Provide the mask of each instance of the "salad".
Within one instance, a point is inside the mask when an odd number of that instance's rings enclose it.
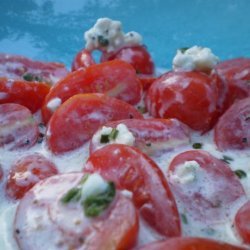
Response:
[[[220,62],[219,58],[208,48],[197,46],[179,49],[173,59],[173,69],[159,74],[140,34],[134,31],[123,33],[121,22],[101,17],[84,35],[86,46],[76,54],[70,70],[60,63],[45,63],[16,55],[0,54],[0,178],[1,198],[0,211],[1,223],[0,248],[7,250],[49,249],[54,250],[125,250],[130,249],[160,250],[164,249],[183,250],[193,249],[200,250],[242,250],[250,248],[250,84],[250,58],[238,58]],[[98,63],[93,57],[93,50],[102,51]]]

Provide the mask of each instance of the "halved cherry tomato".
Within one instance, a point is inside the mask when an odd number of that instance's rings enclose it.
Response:
[[[131,191],[133,194],[133,200],[144,219],[155,229],[160,233],[168,237],[179,236],[181,232],[179,216],[174,199],[167,182],[163,174],[159,168],[151,159],[136,148],[124,145],[116,144],[112,144],[98,150],[91,154],[84,168],[84,172],[98,172],[105,179],[113,181],[119,189],[125,189]]]
[[[49,91],[50,87],[50,86],[45,83],[31,82],[29,82],[21,80],[12,80],[5,78],[0,78],[0,104],[9,103],[17,103],[22,105],[26,107],[32,111],[32,113],[36,112],[39,108],[40,109],[45,98]]]
[[[82,205],[78,202],[68,204],[62,203],[61,198],[71,189],[77,186],[83,177],[83,173],[71,173],[69,174],[57,175],[49,178],[38,183],[30,190],[26,194],[20,202],[17,209],[14,223],[15,237],[20,248],[25,250],[38,249],[49,249],[53,250],[66,249],[88,249],[119,250],[129,249],[134,246],[138,233],[138,214],[131,200],[117,191],[114,199],[107,209],[101,215],[91,218],[87,218],[84,214]]]
[[[47,137],[47,142],[51,151],[56,154],[61,153],[75,149],[79,147],[89,140],[98,127],[109,121],[115,120],[136,118],[141,119],[144,117],[132,106],[120,100],[101,94],[79,94],[70,98],[57,109],[51,118],[49,123]]]
[[[249,83],[250,79],[250,58],[234,58],[236,59],[227,60],[218,64],[215,69],[215,71],[222,79],[226,88],[227,89],[225,99],[223,105],[224,103],[224,109],[226,109],[233,104],[235,100],[242,99],[246,97],[250,96],[250,87]]]
[[[156,242],[136,248],[135,250],[246,250],[246,248],[229,244],[224,242],[215,241],[210,239],[203,238],[181,237],[177,237],[175,238],[169,239],[165,241],[162,241]]]
[[[0,104],[0,147],[6,147],[11,150],[21,148],[29,148],[35,144],[37,140],[38,136],[38,126],[33,117],[30,111],[25,107],[18,104],[10,103],[5,104]]]
[[[49,177],[58,173],[56,166],[50,161],[41,154],[35,153],[37,154],[28,155],[17,160],[11,168],[9,173],[7,182],[6,187],[6,192],[7,196],[13,199],[18,199],[22,198],[27,191],[32,188],[35,184],[41,180]]]
[[[133,146],[138,148],[142,151],[147,154],[158,154],[164,150],[170,150],[179,146],[182,145],[188,144],[190,140],[190,132],[188,127],[184,124],[175,119],[129,119],[125,120],[121,120],[109,122],[103,125],[109,127],[115,128],[118,124],[124,124],[133,135],[135,138],[135,142]],[[94,151],[106,145],[107,144],[93,140],[94,136],[93,135],[90,145],[90,155]],[[100,132],[100,128],[96,133]]]
[[[90,66],[91,65],[95,64],[95,62],[91,54],[91,52],[85,49],[81,49],[76,55],[72,63],[72,68],[71,66],[72,71],[75,71],[81,68],[86,68]]]
[[[243,205],[238,211],[235,217],[235,225],[236,229],[243,240],[246,243],[250,244],[250,226],[249,228],[250,220],[250,201],[249,201]]]
[[[139,45],[135,45],[137,46],[126,46],[119,49],[117,51],[108,53],[106,52],[103,53],[101,58],[101,62],[110,61],[110,60],[119,59],[126,62],[131,64],[135,69],[138,74],[150,74],[148,75],[154,74],[154,64],[152,59],[150,55],[145,46]]]
[[[80,69],[77,71],[71,73],[65,78],[52,88],[47,97],[43,106],[42,110],[43,118],[46,123],[52,115],[53,111],[48,108],[48,103],[55,98],[60,98],[61,102],[62,103],[72,96],[81,93],[104,93],[109,96],[115,97],[131,104],[137,104],[141,100],[142,88],[141,84],[135,73],[134,69],[128,63],[117,60],[94,65],[93,65],[85,69]]]
[[[220,118],[214,129],[214,139],[217,146],[220,150],[235,149],[244,149],[250,147],[250,97],[243,99],[235,102]]]
[[[177,155],[170,164],[168,171],[168,177],[170,185],[179,206],[179,211],[186,210],[186,215],[196,220],[204,222],[215,222],[226,219],[228,215],[227,214],[231,206],[241,199],[246,198],[244,190],[238,178],[226,163],[214,157],[205,151],[201,150],[190,150]]]
[[[214,122],[215,116],[217,116],[217,102],[218,94],[216,86],[211,77],[203,73],[194,71],[192,72],[169,72],[163,75],[152,84],[148,91],[148,94],[146,98],[146,102],[148,110],[152,116],[164,118],[176,118],[195,130],[206,131],[210,129]]]
[[[5,54],[0,54],[0,77],[5,77],[9,79],[33,81],[45,82],[50,84],[54,84],[58,81],[66,76],[68,72],[64,64],[58,63],[48,62],[34,61],[28,58],[22,56]]]

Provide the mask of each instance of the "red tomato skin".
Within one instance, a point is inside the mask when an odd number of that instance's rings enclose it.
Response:
[[[11,150],[22,149],[26,149],[32,147],[37,141],[39,132],[37,124],[33,118],[31,112],[25,107],[21,105],[13,103],[8,103],[4,104],[0,104],[0,147],[5,147]]]
[[[91,54],[91,52],[85,49],[81,49],[76,55],[72,63],[71,70],[74,71],[75,71],[81,68],[86,68],[90,66],[95,64],[95,62]]]
[[[39,78],[43,81],[52,85],[56,83],[60,79],[66,76],[68,72],[64,64],[60,64],[62,63],[48,62],[34,61],[28,58],[21,56],[17,55],[13,55],[0,53],[0,78],[5,77],[10,79],[19,80],[23,81],[24,80],[23,76],[26,74],[30,74]]]
[[[234,224],[237,231],[240,236],[246,244],[250,244],[250,230],[249,226],[250,222],[250,201],[247,201],[237,212],[235,218]]]
[[[146,100],[146,105],[149,112],[153,117],[168,118],[175,118],[186,124],[192,129],[204,132],[208,131],[214,124],[217,113],[217,106],[218,92],[216,84],[211,77],[203,73],[194,71],[186,72],[179,72],[168,72],[164,74],[152,84],[147,93]]]
[[[156,82],[157,77],[153,75],[139,74],[138,73],[138,77],[140,80],[144,91],[147,91],[153,83],[155,80]]]
[[[138,74],[143,74],[150,75],[154,74],[154,69],[155,67],[152,59],[150,55],[145,46],[139,45],[135,45],[137,46],[126,46],[121,48],[114,52],[107,53],[103,53],[101,58],[101,62],[109,61],[111,60],[118,59],[126,62],[131,64],[135,69]]]
[[[47,123],[53,112],[47,108],[48,102],[57,97],[61,99],[62,103],[74,95],[82,93],[103,93],[109,96],[118,98],[133,105],[138,103],[141,99],[142,93],[142,87],[140,82],[136,75],[134,70],[132,66],[125,62],[117,60],[106,62],[99,64],[93,65],[85,69],[80,69],[71,73],[65,78],[56,84],[51,90],[47,96],[42,109],[43,120]]]
[[[214,129],[214,140],[219,150],[237,149],[241,150],[242,149],[250,148],[250,96],[241,100],[236,101],[220,118]]]
[[[158,146],[154,151],[153,144],[160,144],[165,143],[166,145],[162,151],[166,150],[170,150],[178,146],[188,144],[190,140],[190,129],[184,124],[175,119],[128,119],[124,120],[121,120],[109,122],[103,125],[109,127],[115,128],[119,124],[124,124],[133,135],[135,137],[135,141],[134,146],[138,148],[143,152],[147,154],[153,153],[158,154],[162,153],[160,148]],[[90,154],[99,148],[99,144],[98,146],[92,139],[90,142]],[[150,143],[150,147],[146,146]]]
[[[32,188],[38,181],[49,177],[58,173],[56,166],[42,155],[35,153],[36,154],[26,156],[16,161],[13,165],[10,170],[7,178],[6,189],[6,193],[8,197],[15,200],[20,199],[24,196],[26,192]]]
[[[9,103],[15,103],[20,104],[26,107],[31,110],[32,113],[34,113],[40,109],[44,100],[46,96],[49,92],[50,87],[47,83],[30,82],[19,80],[10,80],[6,78],[0,78],[0,91],[2,96],[1,96],[0,100],[0,104]]]
[[[191,150],[179,154],[170,163],[168,170],[168,177],[170,185],[176,199],[180,201],[194,219],[195,219],[207,222],[216,221],[226,216],[225,212],[225,208],[230,206],[234,202],[241,198],[245,198],[245,192],[238,178],[226,163],[214,157],[204,150]],[[200,183],[195,182],[197,187],[196,190],[192,183],[182,184],[171,181],[171,176],[175,171],[177,167],[185,163],[187,161],[196,161],[199,165],[202,171],[201,176],[204,176]],[[202,193],[202,189],[206,190],[210,187],[213,187],[213,189],[218,191],[213,191],[213,195],[207,194],[208,190]],[[199,174],[197,178],[199,182]],[[192,200],[192,202],[188,201]]]
[[[246,250],[246,248],[238,246],[233,245],[226,243],[213,240],[204,238],[181,237],[181,238],[177,237],[176,238],[172,238],[165,241],[154,242],[144,246],[136,248],[135,250]]]
[[[225,96],[223,106],[224,104],[224,110],[225,110],[231,106],[235,101],[250,96],[250,87],[248,83],[250,79],[250,58],[234,58],[236,59],[227,60],[220,63],[216,66],[215,71],[223,81],[224,83],[224,87],[227,91]]]
[[[158,166],[146,155],[137,149],[126,145],[112,144],[98,150],[91,154],[85,166],[83,171],[92,173],[97,172],[106,179],[114,182],[118,189],[125,189],[131,191],[133,194],[133,200],[136,206],[139,210],[141,214],[148,223],[161,234],[170,237],[178,236],[181,234],[180,221],[175,201],[165,178]]]
[[[60,154],[77,148],[81,146],[90,139],[93,134],[98,128],[100,126],[109,121],[115,120],[136,118],[143,119],[143,116],[132,106],[120,100],[101,94],[81,94],[73,96],[62,105],[56,111],[51,118],[48,126],[49,136],[47,132],[47,143],[50,150],[55,154]]]

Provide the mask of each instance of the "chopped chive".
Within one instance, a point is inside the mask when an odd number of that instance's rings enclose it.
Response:
[[[244,170],[239,169],[237,170],[234,171],[234,172],[240,179],[248,177],[247,176],[246,172],[242,171]]]
[[[111,140],[109,140],[109,135],[107,134],[102,134],[100,139],[100,143],[107,143]]]
[[[34,75],[30,73],[26,73],[23,75],[23,79],[26,81],[35,81],[42,82],[42,78],[38,76]]]
[[[225,162],[225,163],[230,164],[230,162],[234,160],[234,159],[228,156],[225,155],[224,154],[222,159],[219,159]]]
[[[186,215],[182,213],[181,215],[181,219],[184,224],[188,224],[188,221]]]
[[[79,201],[81,197],[81,189],[80,187],[76,187],[71,189],[61,198],[61,202],[66,204],[72,201]]]
[[[182,53],[184,54],[189,48],[190,47],[185,47],[177,49]]]
[[[119,132],[116,128],[112,128],[112,130],[110,134],[109,135],[109,139],[114,140],[117,138]]]
[[[200,143],[196,142],[198,143],[193,143],[192,147],[195,149],[201,149],[203,145],[204,144]]]
[[[140,106],[137,107],[138,111],[142,114],[145,114],[146,112],[146,107]]]

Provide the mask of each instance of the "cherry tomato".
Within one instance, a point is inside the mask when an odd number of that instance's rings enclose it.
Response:
[[[58,173],[56,166],[53,163],[43,156],[37,153],[36,154],[28,155],[16,161],[13,166],[12,166],[8,175],[8,178],[6,186],[6,192],[7,196],[13,199],[21,199],[27,191],[33,187],[37,182],[41,180],[49,177]]]
[[[139,74],[138,73],[138,77],[140,80],[144,91],[147,91],[152,84],[152,83],[158,78],[153,75]]]
[[[55,84],[59,80],[66,76],[68,72],[64,65],[60,63],[34,61],[28,58],[21,56],[5,54],[0,54],[0,77],[5,77],[9,79],[32,81],[46,82],[50,84]]]
[[[188,144],[190,140],[190,132],[188,127],[182,123],[175,119],[129,119],[125,120],[121,120],[109,122],[103,125],[106,127],[110,127],[114,128],[120,124],[124,124],[133,135],[135,138],[134,146],[138,148],[142,151],[147,154],[158,154],[165,150],[170,150],[179,146],[182,145]],[[90,153],[106,145],[108,145],[95,140],[95,135],[94,135],[90,143]],[[100,129],[94,134],[98,134],[101,128]]]
[[[101,62],[109,61],[110,60],[119,59],[131,64],[135,69],[138,74],[150,74],[148,75],[154,74],[154,64],[152,59],[150,55],[145,46],[139,45],[135,46],[126,46],[121,48],[114,52],[109,52],[111,53],[105,52],[103,53],[101,58]]]
[[[214,132],[214,139],[217,146],[220,150],[235,149],[244,149],[250,147],[250,97],[243,99],[236,102],[221,116],[218,122],[215,127]]]
[[[161,241],[152,243],[141,247],[136,248],[135,250],[245,250],[247,249],[239,246],[235,246],[227,243],[216,241],[209,239],[202,238],[182,237],[181,238],[177,237],[175,238],[169,239],[165,241]]]
[[[35,144],[37,140],[38,136],[38,125],[34,120],[30,111],[25,107],[18,104],[10,103],[5,104],[0,104],[0,147],[5,147],[11,150],[21,148],[29,148]]]
[[[250,78],[250,58],[234,58],[236,59],[227,60],[218,64],[215,69],[216,73],[223,79],[224,83],[224,89],[227,89],[224,102],[224,109],[226,109],[233,104],[235,100],[244,98],[250,96],[250,88],[249,84]]]
[[[94,249],[117,250],[130,249],[135,244],[138,233],[138,214],[131,200],[117,191],[114,199],[110,205],[101,215],[91,218],[85,216],[80,202],[76,202],[71,204],[63,204],[60,199],[71,189],[79,184],[83,177],[83,173],[71,173],[69,174],[57,175],[41,181],[28,191],[21,201],[17,208],[14,224],[15,232],[15,237],[20,248],[21,249],[29,250],[34,249],[38,250],[43,249],[52,249],[56,250],[63,249]]]
[[[81,49],[76,55],[72,63],[72,68],[71,66],[72,71],[75,71],[81,68],[86,68],[90,66],[91,65],[95,64],[95,62],[93,58],[92,57],[91,52],[85,49]]]
[[[249,201],[243,205],[238,211],[235,217],[235,226],[237,231],[245,243],[250,244],[250,230],[249,226],[250,222],[250,201]]]
[[[187,217],[204,222],[215,222],[227,218],[227,214],[233,204],[241,199],[245,198],[245,193],[241,184],[238,178],[226,163],[214,157],[205,151],[201,150],[190,150],[177,155],[172,161],[168,169],[168,177],[172,190],[179,205],[179,211],[183,213],[183,209],[186,210]]]
[[[164,118],[176,118],[195,130],[206,131],[210,129],[213,125],[215,116],[217,116],[217,102],[218,94],[217,87],[213,82],[212,78],[204,73],[192,71],[193,72],[169,72],[163,75],[152,84],[148,91],[148,94],[146,98],[146,102],[148,110],[152,116]]]
[[[48,85],[44,83],[30,82],[19,80],[9,80],[6,78],[0,78],[0,104],[9,103],[17,103],[22,105],[26,107],[31,110],[32,113],[36,112],[37,110],[41,108],[43,102],[50,89],[49,85]]]
[[[126,145],[112,144],[98,150],[91,154],[84,168],[84,172],[98,172],[105,179],[113,181],[119,189],[125,189],[131,191],[133,194],[133,201],[143,217],[150,225],[160,233],[168,237],[179,236],[181,232],[179,217],[175,202],[166,180],[163,174],[157,165],[146,155],[142,153],[137,149]]]
[[[141,99],[142,89],[141,84],[139,80],[136,76],[134,69],[128,64],[124,62],[118,60],[114,60],[114,61],[93,65],[85,69],[80,69],[77,71],[71,73],[65,78],[52,88],[47,97],[43,106],[42,110],[43,118],[46,123],[52,115],[53,111],[48,108],[48,103],[55,98],[60,98],[62,103],[72,96],[81,93],[104,93],[110,96],[115,97],[131,104],[137,104]]]
[[[56,154],[61,153],[75,149],[81,146],[90,139],[98,127],[109,121],[115,120],[136,118],[141,119],[144,117],[132,106],[120,100],[101,94],[80,94],[74,96],[69,99],[62,105],[56,111],[51,118],[48,126],[47,141],[49,147],[52,152]]]

